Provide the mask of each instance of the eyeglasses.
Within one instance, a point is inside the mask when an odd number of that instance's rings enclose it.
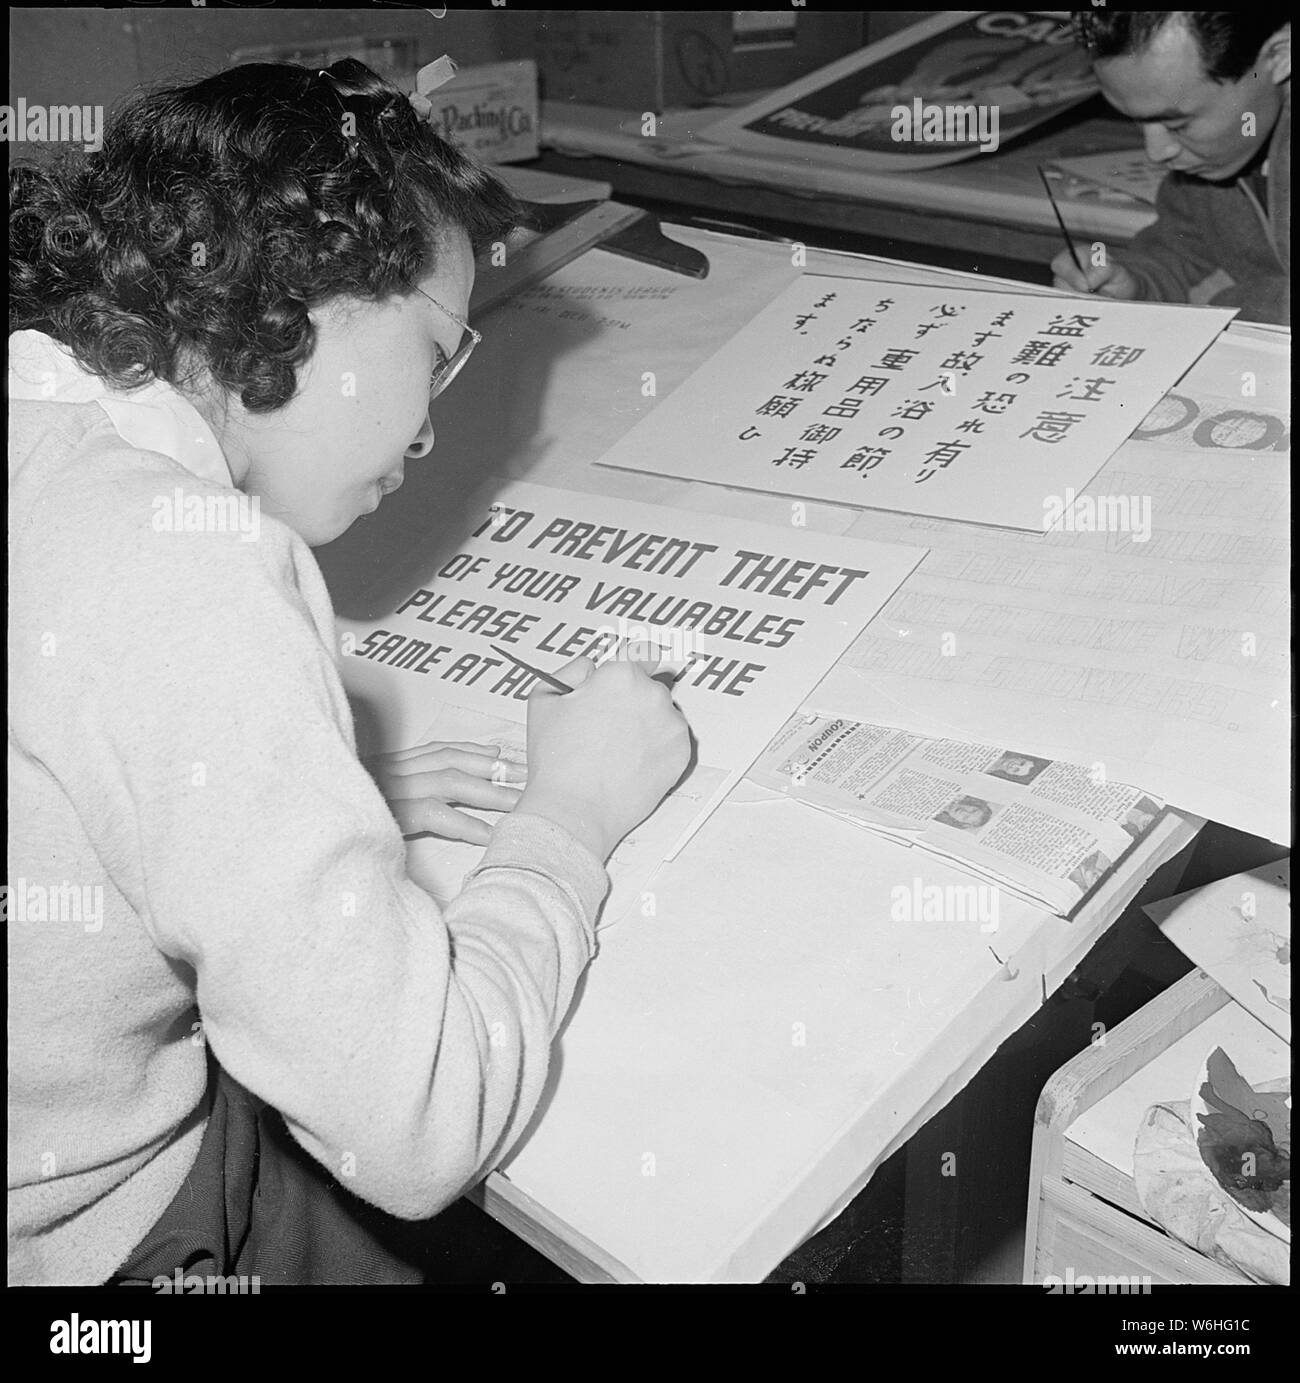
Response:
[[[422,290],[416,289],[462,329],[462,339],[454,354],[433,370],[429,384],[429,399],[437,397],[447,388],[462,369],[474,349],[482,341],[482,336],[465,321]]]

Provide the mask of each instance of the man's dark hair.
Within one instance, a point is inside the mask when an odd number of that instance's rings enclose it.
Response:
[[[1206,76],[1219,84],[1238,80],[1253,66],[1264,43],[1284,25],[1278,13],[1266,7],[1230,12],[1138,12],[1113,11],[1103,7],[1073,14],[1074,34],[1095,60],[1140,53],[1169,22],[1181,20],[1195,40]]]
[[[159,378],[175,385],[195,362],[254,413],[272,412],[290,401],[316,340],[309,310],[336,297],[373,301],[408,292],[436,266],[446,230],[463,228],[476,251],[507,232],[520,208],[501,182],[435,133],[403,95],[358,61],[347,58],[323,73],[291,65],[257,64],[236,67],[189,86],[172,87],[139,97],[114,116],[97,153],[72,152],[46,166],[21,166],[10,171],[10,331],[39,327],[66,345],[84,368],[125,390]]]

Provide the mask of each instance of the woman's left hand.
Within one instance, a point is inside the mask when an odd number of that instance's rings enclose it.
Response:
[[[503,812],[513,810],[526,777],[523,766],[502,757],[498,746],[459,742],[431,742],[407,750],[375,756],[366,762],[404,835],[431,832],[446,838],[485,846],[491,838],[491,827],[477,818],[454,808],[460,806]]]

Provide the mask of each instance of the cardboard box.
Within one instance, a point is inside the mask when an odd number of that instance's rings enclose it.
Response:
[[[665,109],[707,105],[730,93],[779,86],[863,46],[864,24],[861,12],[836,13],[770,12],[770,20],[756,20],[763,12],[726,11],[650,12],[598,11],[554,11],[537,13],[535,42],[543,100],[576,102],[660,113]]]
[[[433,110],[433,126],[445,138],[477,156],[481,161],[495,164],[532,160],[538,156],[538,71],[532,59],[461,68],[452,80],[427,94]]]

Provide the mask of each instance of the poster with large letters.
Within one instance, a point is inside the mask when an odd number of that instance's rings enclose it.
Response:
[[[671,690],[695,737],[694,765],[648,826],[622,847],[657,865],[683,844],[925,554],[921,548],[843,539],[796,526],[782,528],[522,483],[507,483],[487,492],[462,540],[435,557],[427,579],[411,589],[386,619],[343,625],[344,678],[351,690],[417,698],[427,720],[410,742],[466,740],[496,744],[506,756],[522,754],[528,697],[539,681],[529,667],[554,675],[572,658],[621,656],[639,644],[654,643],[676,671]]]

